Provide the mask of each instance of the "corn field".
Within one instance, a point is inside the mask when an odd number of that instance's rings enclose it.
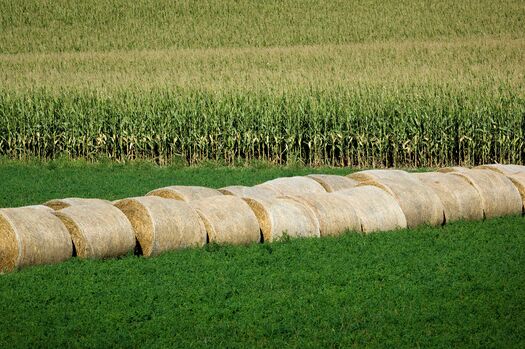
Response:
[[[389,1],[367,0],[303,1],[193,0],[176,2],[165,0],[109,1],[0,1],[0,104],[0,156],[13,159],[51,159],[59,157],[124,161],[144,158],[161,164],[176,163],[195,164],[210,161],[226,164],[262,163],[373,167],[429,167],[491,163],[525,163],[525,144],[525,8],[522,0],[488,1]]]
[[[29,158],[50,159],[61,156],[94,160],[106,158],[118,161],[150,159],[162,164],[178,161],[193,164],[211,160],[227,164],[262,161],[278,164],[294,164],[371,167],[430,167],[460,164],[467,165],[496,162],[524,163],[525,157],[525,101],[522,96],[511,94],[508,89],[494,93],[490,90],[460,91],[435,87],[396,92],[366,89],[344,89],[298,91],[285,93],[235,92],[221,94],[203,91],[174,91],[126,92],[105,96],[94,93],[49,93],[44,90],[23,93],[1,91],[0,96],[0,154],[8,158],[23,159]]]

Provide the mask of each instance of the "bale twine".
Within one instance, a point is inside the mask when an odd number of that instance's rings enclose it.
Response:
[[[113,204],[124,213],[131,223],[141,252],[145,256],[156,256],[163,252],[193,246],[203,246],[206,242],[206,231],[204,225],[196,211],[187,202],[166,199],[155,196],[149,196],[145,197],[138,197],[119,200]]]
[[[320,237],[320,232],[319,223],[315,216],[314,212],[307,206],[295,200],[288,198],[274,198],[269,200],[257,198],[244,198],[256,216],[262,233],[264,241],[271,242],[279,239],[285,234],[293,238],[304,237]]]
[[[135,246],[135,238],[132,225],[124,214],[117,208],[111,205],[103,204],[97,205],[93,204],[84,206],[71,206],[53,213],[60,218],[67,228],[72,239],[77,256],[81,258],[108,258],[124,255],[133,250]]]
[[[191,202],[191,206],[196,209],[204,224],[210,242],[233,244],[244,244],[260,241],[260,230],[257,218],[248,205],[248,204],[238,197],[229,195],[223,195],[219,196],[214,196]]]
[[[525,172],[516,174],[512,175],[507,176],[512,182],[521,195],[522,201],[522,213],[524,213],[525,215]]]
[[[480,195],[485,218],[490,218],[499,217],[507,215],[519,214],[522,210],[522,201],[518,190],[513,184],[511,180],[498,172],[486,169],[473,169],[467,170],[463,169],[458,172],[450,172],[451,174],[465,178],[477,190]]]
[[[453,175],[449,173],[431,172],[426,173],[420,173],[414,174],[421,182],[432,189],[438,196],[443,204],[446,223],[461,220],[483,220],[483,208],[481,202],[481,198],[478,192],[465,178]]]
[[[237,186],[228,186],[230,187],[225,187],[218,190],[224,195],[232,195],[237,196],[243,198],[250,198],[271,199],[276,197],[280,195],[280,194],[273,190],[267,187],[259,187]]]
[[[374,186],[361,186],[355,188],[339,191],[334,195],[344,195],[352,205],[361,223],[361,230],[366,233],[381,231],[389,231],[399,229],[407,228],[407,222],[404,214],[400,206],[393,196],[382,190]]]
[[[520,173],[525,173],[525,166],[519,165],[514,165],[492,164],[488,164],[486,165],[482,165],[475,168],[478,169],[486,169],[498,172],[499,173],[505,175],[512,175]]]
[[[45,206],[27,206],[29,207],[11,208],[0,209],[0,272],[7,271],[11,271],[17,268],[33,265],[57,263],[66,260],[72,256],[73,247],[70,236],[66,228],[59,219],[52,214],[53,210]]]
[[[64,208],[72,206],[96,204],[106,204],[111,205],[111,202],[106,200],[93,198],[66,198],[64,199],[56,199],[48,201],[44,205],[53,209],[54,210],[60,210]]]
[[[321,193],[317,194],[305,194],[300,196],[290,197],[306,205],[311,208],[319,222],[320,232],[320,236],[332,236],[339,235],[347,231],[361,231],[361,223],[351,201],[344,195],[337,195],[337,193]]]
[[[146,194],[146,196],[157,196],[169,199],[179,200],[188,202],[214,196],[220,196],[223,194],[215,189],[205,187],[197,186],[167,186],[169,187],[160,188],[152,191]]]
[[[357,186],[358,182],[348,177],[344,176],[333,175],[319,174],[312,174],[307,176],[308,177],[313,179],[323,186],[324,189],[328,192],[333,192],[341,190],[349,189]]]
[[[358,181],[363,185],[371,185],[376,186],[390,193],[398,202],[405,215],[408,227],[415,227],[423,224],[434,225],[432,226],[444,224],[444,209],[440,199],[435,192],[409,173],[399,170],[368,170],[355,173],[350,177]]]
[[[300,195],[308,193],[322,193],[327,192],[320,183],[311,178],[300,176],[296,176],[294,177],[287,177],[277,178],[263,183],[255,186],[256,187],[270,188],[272,190],[282,195],[292,195],[290,196]]]

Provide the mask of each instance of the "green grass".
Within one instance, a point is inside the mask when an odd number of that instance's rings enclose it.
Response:
[[[0,347],[198,347],[347,347],[351,346],[400,347],[519,347],[525,345],[525,241],[523,217],[509,217],[482,222],[454,223],[441,228],[426,228],[368,235],[350,233],[334,238],[287,240],[270,244],[243,246],[216,246],[178,251],[149,259],[132,256],[102,261],[71,260],[61,264],[32,267],[0,277]],[[89,164],[83,161],[19,162],[5,159],[0,162],[0,207],[36,204],[52,198],[78,196],[114,199],[139,195],[160,186],[182,184],[218,187],[235,184],[251,185],[280,176],[300,175],[315,172],[346,174],[353,170],[348,168],[269,167],[261,164],[237,168],[215,166],[186,167],[178,166],[159,167],[148,163],[115,164],[110,162]]]
[[[72,260],[59,265],[35,267],[4,276],[0,279],[0,346],[5,347],[195,347],[297,347],[304,348],[360,346],[381,347],[522,347],[525,343],[525,240],[523,217],[511,217],[475,223],[456,223],[440,228],[426,228],[365,236],[353,233],[335,238],[296,240],[244,247],[210,247],[170,253],[151,259],[128,257],[117,260],[97,261]]]
[[[317,168],[267,166],[263,164],[243,167],[229,167],[213,165],[194,167],[170,166],[161,167],[147,162],[138,162],[123,164],[117,164],[109,162],[89,164],[84,161],[68,161],[60,160],[48,162],[31,161],[25,162],[5,160],[0,160],[0,207],[15,207],[27,205],[40,204],[51,199],[70,197],[93,197],[113,200],[136,196],[141,196],[154,189],[171,185],[197,185],[218,188],[231,185],[254,185],[277,177],[297,175],[305,175],[311,173],[330,173],[344,175],[354,171],[348,168],[329,168],[325,167]]]

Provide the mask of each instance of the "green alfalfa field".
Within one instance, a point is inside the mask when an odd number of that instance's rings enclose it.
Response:
[[[32,267],[0,276],[0,347],[13,347],[335,347],[365,346],[376,347],[522,347],[525,343],[525,228],[525,217],[507,217],[481,222],[459,222],[443,226],[365,235],[351,232],[338,237],[291,240],[246,246],[228,246],[208,245],[204,248],[170,252],[151,259],[134,256],[102,261],[73,259],[62,264]],[[142,195],[151,189],[175,183],[216,187],[240,183],[251,185],[279,176],[301,175],[313,172],[347,174],[351,169],[255,166],[239,168],[215,166],[182,167],[147,164],[88,164],[83,161],[19,162],[3,161],[0,167],[2,182],[0,206],[35,204],[56,197],[81,196],[111,199]]]
[[[498,162],[525,163],[525,7],[521,1],[343,1],[146,1],[0,1],[0,207],[40,204],[48,199],[75,196],[115,199],[140,195],[160,186],[182,184],[216,187],[237,184],[251,185],[277,177],[319,172],[345,174],[358,168],[388,166],[418,168]],[[251,246],[217,246],[173,252],[151,259],[132,256],[106,261],[71,260],[62,264],[29,268],[0,277],[0,346],[5,347],[254,347],[347,347],[351,346],[400,347],[523,347],[525,334],[525,223],[523,217],[509,217],[481,222],[460,222],[437,228],[426,227],[381,234],[363,235],[351,232],[337,238],[294,240]]]

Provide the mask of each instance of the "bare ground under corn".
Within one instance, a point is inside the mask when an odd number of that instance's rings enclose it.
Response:
[[[241,2],[218,1],[166,3],[148,1],[126,2],[114,0],[109,4],[97,0],[84,5],[74,1],[3,3],[0,21],[0,69],[0,154],[15,159],[34,157],[48,159],[66,155],[71,158],[152,159],[160,163],[178,162],[193,163],[212,160],[228,164],[256,160],[280,164],[384,166],[429,166],[499,162],[525,162],[525,28],[522,21],[525,11],[520,1],[444,1],[432,4],[416,0],[402,2],[362,1],[289,1]]]

